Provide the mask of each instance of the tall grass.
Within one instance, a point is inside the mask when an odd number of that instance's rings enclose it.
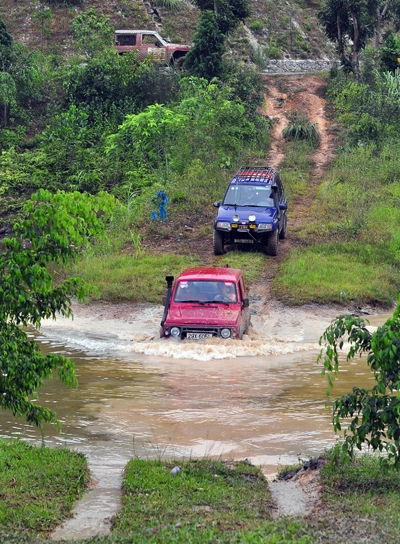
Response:
[[[283,129],[282,134],[285,141],[306,141],[314,146],[318,146],[320,139],[320,134],[317,125],[309,120],[304,112],[292,112],[289,117],[289,124]]]

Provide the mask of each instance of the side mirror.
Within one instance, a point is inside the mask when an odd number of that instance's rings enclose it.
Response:
[[[249,307],[249,300],[248,298],[244,298],[242,303],[242,307],[245,308]]]
[[[287,209],[287,205],[282,203],[279,204],[279,209],[281,210],[285,210]]]
[[[219,201],[217,201],[213,203],[213,206],[217,208],[219,208],[221,204]]]

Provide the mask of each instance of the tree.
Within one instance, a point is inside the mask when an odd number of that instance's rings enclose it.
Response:
[[[0,407],[12,411],[13,415],[26,418],[28,422],[40,427],[45,423],[58,423],[55,413],[35,402],[37,391],[43,384],[46,378],[51,378],[54,370],[58,371],[59,379],[68,386],[77,386],[73,362],[63,356],[52,354],[42,355],[36,343],[29,339],[22,327],[32,326],[39,327],[43,318],[55,318],[59,314],[69,318],[72,314],[72,296],[82,300],[91,290],[80,278],[69,278],[56,286],[48,269],[48,263],[67,263],[75,260],[79,251],[89,246],[88,237],[101,235],[104,230],[106,214],[112,212],[116,205],[114,198],[102,192],[95,197],[85,194],[59,192],[53,195],[49,191],[39,190],[24,206],[24,218],[14,225],[14,237],[4,239],[0,261]]]
[[[0,71],[4,71],[8,70],[13,47],[13,40],[12,36],[8,33],[7,28],[3,21],[0,18]]]
[[[0,119],[2,116],[3,126],[6,127],[8,123],[8,112],[10,108],[16,105],[16,88],[15,81],[9,73],[0,71],[0,105],[3,108],[2,115],[0,113]]]
[[[90,56],[94,54],[101,54],[103,50],[110,48],[112,42],[114,31],[113,27],[109,23],[109,17],[102,15],[97,16],[96,12],[93,8],[89,8],[86,12],[79,14],[72,20],[71,24],[76,47],[80,50],[81,53]]]
[[[350,422],[345,432],[345,438],[342,448],[344,454],[349,458],[354,457],[354,448],[361,449],[364,444],[376,451],[387,451],[387,457],[382,459],[383,466],[387,466],[391,460],[396,468],[400,470],[400,393],[400,323],[400,297],[399,303],[391,318],[374,332],[370,332],[364,319],[350,315],[340,316],[329,326],[320,339],[320,345],[323,341],[327,344],[318,357],[318,362],[322,361],[324,366],[322,374],[328,374],[329,390],[333,387],[333,378],[339,370],[339,350],[343,349],[345,342],[351,344],[346,358],[348,362],[357,355],[367,355],[366,362],[373,374],[376,384],[372,389],[354,387],[352,392],[335,400],[333,404],[333,426],[335,431],[341,431],[341,420],[351,418]]]
[[[382,48],[380,53],[381,65],[381,70],[395,72],[396,69],[400,67],[399,59],[400,57],[400,34],[388,33],[385,39],[384,44]]]
[[[219,30],[225,35],[233,31],[238,25],[242,21],[250,15],[250,10],[248,0],[195,0],[195,3],[202,12],[207,11],[212,11],[214,12]]]
[[[359,56],[360,51],[365,47],[368,38],[374,34],[375,24],[374,19],[376,12],[376,5],[379,0],[327,0],[326,5],[318,12],[318,17],[324,28],[329,39],[336,43],[338,52],[342,63],[346,68],[353,72],[357,80],[361,79]]]
[[[205,11],[201,13],[198,29],[194,36],[194,45],[185,57],[184,67],[192,75],[198,77],[207,79],[209,82],[212,78],[222,76],[223,67],[223,55],[225,51],[224,40],[224,36],[218,27],[214,12],[210,11]]]
[[[125,121],[120,125],[117,133],[109,136],[106,151],[108,156],[115,157],[118,161],[120,157],[126,160],[133,160],[137,166],[145,164],[148,170],[152,170],[159,181],[164,182],[169,178],[169,163],[171,156],[171,149],[187,118],[172,109],[159,104],[153,104],[137,115],[127,115]]]

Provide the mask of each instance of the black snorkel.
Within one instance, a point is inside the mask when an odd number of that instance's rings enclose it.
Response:
[[[166,276],[167,288],[167,290],[165,304],[163,316],[161,322],[161,326],[163,326],[165,322],[168,312],[171,297],[173,281],[174,281],[174,276]]]

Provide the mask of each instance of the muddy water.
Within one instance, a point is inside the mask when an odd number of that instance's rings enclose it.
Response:
[[[55,411],[64,426],[60,435],[51,427],[44,429],[45,444],[74,448],[87,454],[97,491],[92,497],[95,507],[89,516],[76,517],[77,525],[58,537],[78,538],[108,532],[107,518],[116,511],[122,470],[127,460],[134,456],[145,458],[183,458],[207,455],[249,460],[262,467],[266,475],[275,473],[279,465],[296,462],[319,453],[335,442],[325,393],[326,383],[316,363],[319,337],[334,316],[331,310],[323,311],[312,308],[289,310],[276,305],[252,317],[253,327],[245,341],[178,342],[159,340],[158,329],[162,307],[137,307],[122,318],[103,314],[98,310],[79,308],[74,321],[61,319],[44,323],[40,331],[33,333],[44,349],[68,355],[76,364],[79,386],[77,390],[67,389],[55,380],[49,381],[41,392],[41,401]],[[370,378],[361,359],[345,366],[335,390],[338,395],[347,391],[354,385],[367,385]],[[41,434],[0,411],[0,435],[19,436],[34,442],[41,442]],[[378,325],[386,316],[371,318],[372,325]]]

